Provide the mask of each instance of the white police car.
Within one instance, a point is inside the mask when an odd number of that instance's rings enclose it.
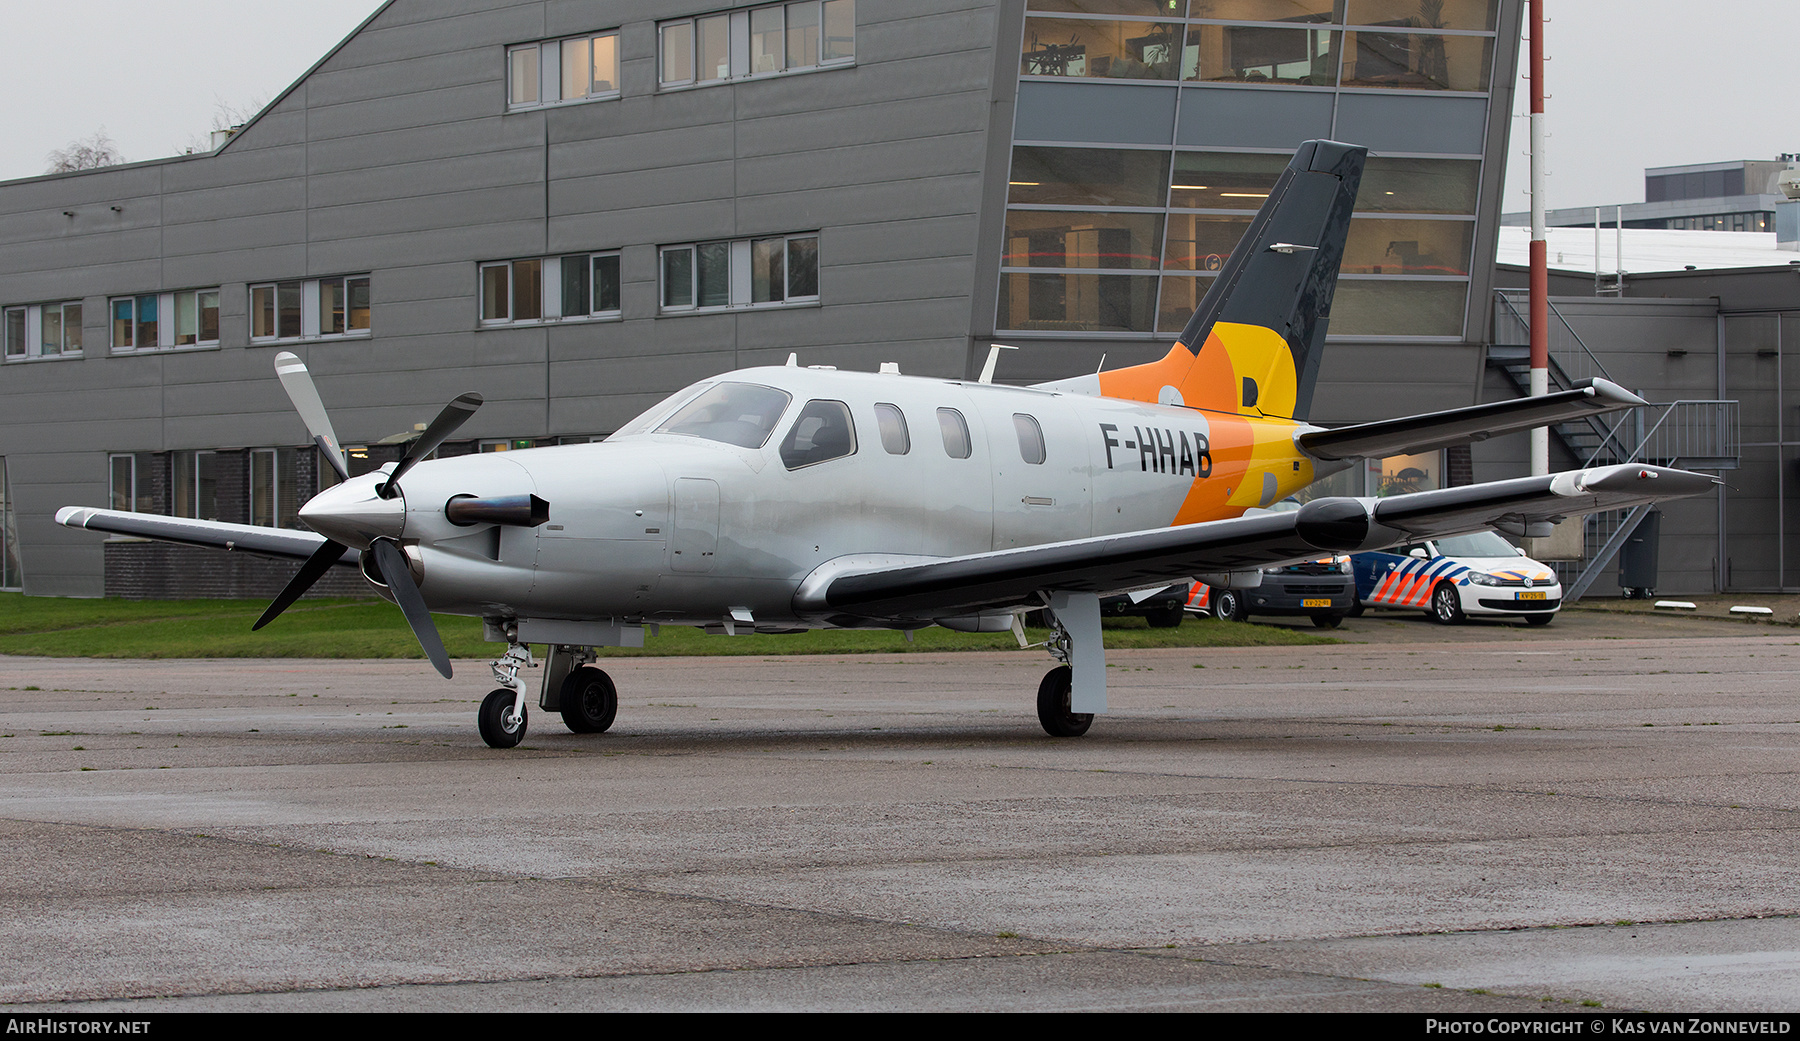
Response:
[[[1443,625],[1458,624],[1468,616],[1517,617],[1536,627],[1550,623],[1561,605],[1562,589],[1554,572],[1547,566],[1524,556],[1524,552],[1491,531],[1404,545],[1391,550],[1355,554],[1352,558],[1359,608],[1366,606],[1424,610]]]

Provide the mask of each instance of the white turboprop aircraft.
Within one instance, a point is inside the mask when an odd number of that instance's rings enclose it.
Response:
[[[452,401],[396,463],[353,479],[303,362],[280,354],[275,369],[325,459],[344,479],[300,508],[312,533],[76,507],[58,511],[63,525],[306,561],[257,625],[267,624],[333,566],[357,566],[382,595],[400,606],[426,654],[446,678],[452,669],[429,612],[475,615],[508,651],[490,664],[500,684],[481,704],[478,727],[489,745],[509,748],[525,735],[529,643],[550,645],[539,703],[577,732],[602,732],[613,723],[618,697],[593,648],[641,645],[646,627],[688,624],[727,634],[846,627],[1019,632],[1024,610],[1047,608],[1055,666],[1038,687],[1038,716],[1052,736],[1080,736],[1107,706],[1099,597],[1198,577],[1213,587],[1253,587],[1263,566],[1483,529],[1538,536],[1563,517],[1705,492],[1713,478],[1654,466],[1615,466],[1388,497],[1315,499],[1293,513],[1261,509],[1358,458],[1427,450],[1644,402],[1602,379],[1559,394],[1328,430],[1305,422],[1365,149],[1316,140],[1301,146],[1178,341],[1161,361],[1033,387],[992,385],[993,356],[978,382],[795,366],[746,369],[703,381],[668,398],[602,442],[424,461],[482,402],[472,393]]]

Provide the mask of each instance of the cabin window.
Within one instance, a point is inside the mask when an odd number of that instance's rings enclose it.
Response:
[[[953,459],[968,459],[972,453],[972,444],[968,427],[965,419],[959,411],[949,408],[938,408],[937,415],[946,453]]]
[[[853,454],[856,450],[855,434],[849,409],[843,402],[829,400],[813,400],[804,407],[781,445],[780,455],[787,469],[797,469]]]
[[[1021,455],[1025,463],[1034,465],[1044,463],[1046,456],[1045,442],[1040,425],[1034,417],[1024,414],[1014,414],[1013,421],[1018,438]]]
[[[910,449],[910,439],[907,424],[903,413],[898,406],[887,403],[877,403],[874,408],[883,447],[888,454],[899,455],[909,454]]]

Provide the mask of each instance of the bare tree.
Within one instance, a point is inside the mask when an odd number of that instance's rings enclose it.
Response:
[[[102,127],[89,137],[76,140],[63,148],[51,151],[46,157],[49,167],[46,173],[57,173],[96,169],[120,164],[126,160]]]

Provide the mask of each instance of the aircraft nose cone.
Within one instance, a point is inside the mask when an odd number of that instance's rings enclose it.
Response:
[[[397,538],[401,537],[405,516],[404,496],[397,493],[392,499],[382,499],[375,492],[384,476],[377,474],[335,486],[319,493],[299,508],[298,515],[308,527],[334,541],[360,549],[367,549],[374,538],[380,537]]]

